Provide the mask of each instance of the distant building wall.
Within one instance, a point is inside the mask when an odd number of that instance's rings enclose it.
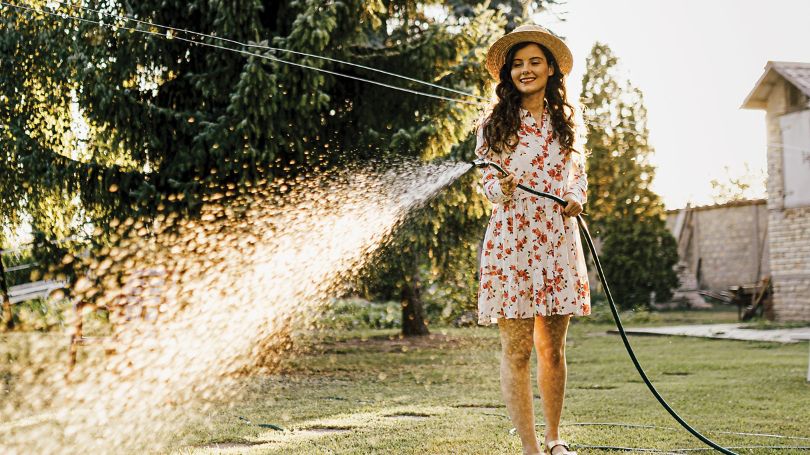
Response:
[[[676,221],[680,210],[667,211],[667,226],[679,242],[680,259],[686,263],[690,272],[695,274],[700,289],[725,290],[730,286],[753,283],[770,273],[768,234],[768,213],[765,200],[751,200],[719,205],[683,209],[690,211],[679,234],[675,232]]]

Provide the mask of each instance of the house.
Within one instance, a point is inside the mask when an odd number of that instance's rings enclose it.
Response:
[[[784,62],[767,62],[763,73],[740,107],[747,109],[758,109],[766,111],[768,176],[767,183],[767,237],[771,277],[774,291],[773,300],[774,315],[777,321],[810,321],[810,63]]]

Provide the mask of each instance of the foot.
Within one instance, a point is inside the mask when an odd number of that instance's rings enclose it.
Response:
[[[523,447],[523,455],[545,455],[545,451],[540,446],[539,441],[538,443],[537,441],[533,447]]]
[[[552,440],[546,441],[546,447],[550,455],[577,455],[576,451],[570,451],[570,447],[566,441],[559,439]]]

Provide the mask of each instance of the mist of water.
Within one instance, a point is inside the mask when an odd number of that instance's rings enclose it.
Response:
[[[313,325],[326,304],[363,265],[414,207],[419,206],[466,172],[471,165],[462,163],[427,164],[401,163],[382,171],[346,170],[314,178],[240,188],[232,187],[206,199],[200,218],[190,220],[168,213],[146,224],[135,220],[122,220],[115,244],[88,261],[90,273],[72,285],[78,299],[91,298],[110,309],[113,333],[106,345],[106,355],[88,348],[72,371],[67,372],[67,358],[56,347],[65,337],[31,337],[24,346],[5,349],[9,363],[7,393],[0,403],[0,439],[4,453],[113,453],[161,449],[168,444],[181,428],[208,410],[237,397],[237,375],[250,374],[285,353],[286,341],[291,329]]]

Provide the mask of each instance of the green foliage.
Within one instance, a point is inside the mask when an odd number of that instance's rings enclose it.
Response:
[[[14,325],[16,329],[24,331],[48,331],[64,327],[67,318],[71,316],[72,308],[69,300],[64,298],[57,299],[35,299],[19,303],[12,306],[13,310]]]
[[[399,302],[390,301],[379,303],[357,298],[341,299],[334,301],[319,319],[319,327],[340,330],[369,329],[388,329],[401,327],[401,311]]]
[[[534,13],[548,10],[553,6],[561,5],[566,3],[558,0],[545,0],[541,1],[525,0],[448,0],[447,3],[453,14],[459,17],[470,17],[475,15],[475,7],[488,2],[489,8],[496,10],[504,16],[506,20],[504,31],[509,32],[519,25],[527,21]]]
[[[478,277],[476,272],[478,268],[478,244],[474,242],[469,242],[452,250],[452,257],[446,267],[434,269],[429,273],[424,273],[426,285],[426,289],[423,295],[426,313],[432,324],[449,324],[461,317],[470,314],[477,314],[477,301]],[[478,236],[483,239],[483,233]]]
[[[2,254],[3,265],[5,266],[5,276],[9,287],[28,282],[30,281],[30,276],[35,260],[30,249],[22,248],[17,250],[4,252]],[[18,270],[10,271],[11,268],[24,265],[29,267]]]
[[[586,163],[589,183],[588,222],[592,234],[601,240],[600,256],[616,303],[623,308],[644,307],[649,306],[652,291],[658,301],[665,301],[671,297],[671,290],[679,285],[673,268],[678,259],[676,242],[665,226],[665,210],[659,196],[650,189],[655,169],[648,161],[653,152],[648,140],[648,131],[642,93],[628,82],[622,86],[614,71],[618,61],[607,45],[596,43],[588,59],[581,98],[589,123],[586,149],[591,153]]]

